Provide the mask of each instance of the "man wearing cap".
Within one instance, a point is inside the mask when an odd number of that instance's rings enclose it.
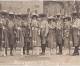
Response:
[[[45,55],[46,43],[48,32],[48,23],[47,18],[45,14],[42,14],[41,17],[40,30],[41,28],[40,32],[41,42],[41,48],[42,50],[41,55]]]
[[[25,32],[24,41],[23,54],[25,54],[25,49],[27,51],[27,55],[29,55],[30,45],[31,40],[29,39],[31,38],[30,35],[30,24],[28,22],[25,27],[25,31],[23,32]]]
[[[69,51],[70,51],[70,35],[71,23],[71,18],[70,17],[67,17],[63,18],[64,25],[63,30],[64,37],[63,35],[64,39],[64,46],[65,48],[69,48]],[[69,52],[69,53],[70,53],[70,52]]]
[[[14,15],[13,14],[9,14],[10,18],[9,17],[9,22],[8,35],[9,43],[10,51],[10,55],[13,56],[13,50],[16,43],[16,35],[14,30],[14,26],[13,21],[14,23],[13,17]]]
[[[32,33],[31,28],[31,21],[30,19],[29,21],[30,17],[28,17],[28,14],[24,20],[25,22],[24,35],[24,45],[23,50],[23,54],[24,54],[28,53],[26,54],[29,55],[29,51],[32,47],[32,43],[31,45],[32,41],[31,40],[32,36],[31,31]],[[26,51],[27,52],[25,52],[25,51]]]
[[[79,55],[79,50],[78,52],[79,48],[80,38],[80,30],[79,32],[80,28],[80,19],[77,15],[77,12],[74,16],[74,21],[72,26],[73,30],[73,38],[74,40],[73,39],[74,43],[75,50],[74,48],[73,56],[78,55]]]
[[[59,53],[56,53],[60,55],[62,54],[62,47],[63,41],[62,43],[63,39],[62,35],[63,36],[62,30],[63,32],[63,22],[60,16],[61,15],[57,15],[56,24],[56,42],[58,47],[59,45]]]

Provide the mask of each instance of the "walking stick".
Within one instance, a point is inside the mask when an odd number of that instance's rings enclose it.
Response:
[[[57,53],[57,43],[56,45],[56,55]]]
[[[69,33],[69,38],[68,42],[69,48],[69,56],[70,54],[70,30]]]
[[[58,28],[55,28],[56,38],[56,55],[57,53],[57,43],[58,45],[57,38],[57,30],[56,29]]]
[[[73,18],[71,18],[70,28],[69,33],[69,38],[68,42],[69,48],[69,56],[70,54],[70,48],[71,50],[70,43],[70,34],[71,32],[71,37],[73,42],[73,46],[74,44],[73,32],[72,25],[71,27],[73,20]]]
[[[33,54],[33,45],[32,34],[33,36],[32,31],[32,27],[30,23],[31,28],[30,31],[30,38],[31,36],[30,40],[31,38],[32,50],[32,56]]]
[[[71,25],[72,25],[73,19],[74,18],[71,18],[71,22],[69,34],[69,41],[70,39],[70,32],[71,34],[72,41],[73,43],[73,47],[74,45],[74,40],[73,33],[73,29]],[[70,54],[71,46],[70,45],[70,41],[68,42],[69,48],[69,56]]]
[[[70,24],[69,36],[68,44],[69,46],[69,56],[70,54],[70,48],[71,50],[70,43],[70,33],[72,33],[72,29]],[[73,34],[72,37],[73,39]]]

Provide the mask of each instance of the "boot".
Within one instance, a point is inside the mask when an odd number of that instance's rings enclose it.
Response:
[[[45,55],[45,50],[46,49],[42,48],[42,53],[41,51],[40,55]]]
[[[5,54],[7,57],[7,46],[5,49]]]
[[[42,53],[41,51],[40,55],[45,55],[45,44],[43,44],[42,47]]]
[[[63,45],[59,44],[59,53],[58,51],[57,55],[62,55],[62,46]]]
[[[30,46],[30,42],[27,42],[27,55],[29,55]]]
[[[78,46],[75,46],[74,53],[73,51],[73,56],[79,55],[79,51],[77,50],[79,50]]]
[[[12,50],[11,52],[10,50],[10,55],[13,56]]]
[[[23,55],[25,55],[25,47],[23,47]]]
[[[29,49],[27,49],[27,55],[29,55]]]
[[[11,51],[13,51],[13,47],[10,47],[10,55],[13,56],[13,52]]]

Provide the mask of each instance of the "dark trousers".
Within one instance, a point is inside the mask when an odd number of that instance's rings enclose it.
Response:
[[[79,46],[75,46],[74,52],[73,55],[79,55]]]
[[[5,47],[5,53],[7,56],[7,47]]]
[[[62,53],[62,44],[58,44],[59,48],[59,53],[63,54]]]
[[[59,53],[62,54],[62,46],[64,42],[63,43],[62,34],[62,30],[57,29],[56,36],[56,42],[58,47],[59,45]]]
[[[25,54],[25,50],[27,50],[27,54],[29,54],[30,46],[30,42],[26,42],[28,43],[24,45],[23,50],[23,54]]]
[[[25,45],[23,48],[23,54],[25,54]]]
[[[42,52],[43,53],[45,53],[46,45],[47,44],[41,44]]]
[[[10,46],[10,54],[12,57],[13,53],[13,51],[12,53],[13,49],[13,46]]]

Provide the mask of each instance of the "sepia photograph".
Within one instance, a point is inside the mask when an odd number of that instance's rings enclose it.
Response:
[[[0,0],[0,66],[9,66],[13,65],[14,66],[80,66],[80,1],[78,0]]]

